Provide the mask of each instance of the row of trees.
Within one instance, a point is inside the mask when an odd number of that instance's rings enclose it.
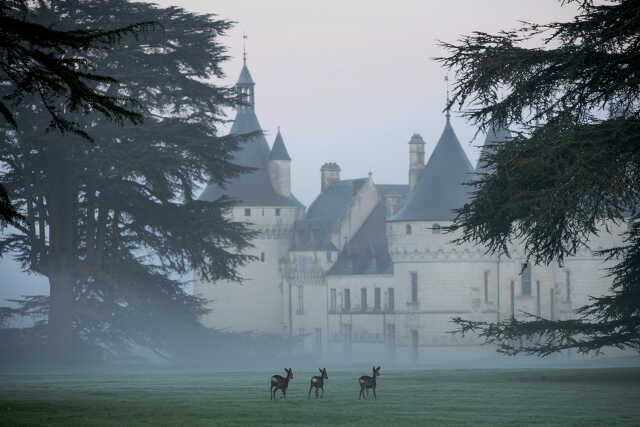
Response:
[[[240,252],[250,245],[252,234],[243,224],[232,222],[225,216],[231,201],[201,202],[194,199],[195,184],[210,181],[222,184],[246,170],[230,162],[243,136],[219,136],[218,127],[226,121],[224,109],[237,103],[233,89],[212,84],[212,79],[223,77],[221,65],[228,57],[220,40],[233,23],[213,16],[192,14],[176,7],[165,8],[122,0],[63,0],[54,2],[6,1],[0,9],[2,62],[1,111],[5,119],[0,147],[1,181],[6,191],[0,193],[2,217],[14,227],[0,237],[0,256],[13,253],[26,269],[49,278],[50,298],[35,297],[22,300],[22,308],[11,312],[44,314],[48,320],[42,335],[55,357],[67,358],[75,343],[91,343],[105,349],[125,348],[133,342],[156,348],[166,348],[169,331],[199,330],[198,317],[206,310],[202,300],[185,292],[181,277],[192,271],[208,280],[238,279],[236,268],[251,259]]]

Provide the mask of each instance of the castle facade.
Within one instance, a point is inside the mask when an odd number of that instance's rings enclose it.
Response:
[[[606,293],[610,285],[604,260],[593,252],[619,244],[626,224],[611,224],[575,255],[561,265],[529,265],[522,247],[513,244],[508,256],[488,255],[483,247],[467,244],[453,244],[456,235],[442,231],[453,222],[455,210],[469,200],[469,186],[462,185],[485,166],[472,167],[446,114],[442,134],[427,161],[422,137],[415,133],[409,140],[408,184],[404,185],[377,184],[371,174],[359,179],[341,180],[339,164],[327,163],[320,167],[320,193],[307,209],[291,194],[291,160],[279,129],[271,148],[263,135],[256,136],[237,152],[233,162],[255,168],[254,172],[240,176],[224,188],[210,183],[199,199],[212,201],[224,195],[238,200],[231,214],[235,221],[248,222],[259,233],[250,252],[258,259],[240,269],[244,283],[196,281],[196,293],[210,300],[212,311],[202,319],[205,325],[235,331],[265,332],[299,337],[299,350],[321,357],[331,354],[349,358],[356,354],[377,355],[395,359],[416,360],[438,349],[473,348],[480,343],[473,337],[450,334],[452,317],[491,321],[523,316],[528,313],[551,319],[569,319],[590,297]],[[245,133],[262,130],[255,113],[255,84],[245,62],[236,87],[246,102],[238,109],[231,133]],[[509,140],[509,132],[501,128],[487,134],[484,147]]]

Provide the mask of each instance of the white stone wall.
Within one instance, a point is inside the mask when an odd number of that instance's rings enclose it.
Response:
[[[288,301],[284,277],[286,261],[289,253],[291,225],[300,215],[299,209],[292,207],[238,207],[233,208],[233,220],[252,223],[251,228],[260,231],[260,236],[251,242],[255,246],[245,251],[258,259],[239,269],[239,273],[245,280],[241,283],[221,281],[212,284],[198,279],[195,287],[197,294],[211,301],[208,306],[213,310],[202,319],[203,324],[209,327],[228,329],[234,331],[256,331],[274,333],[287,333],[289,320],[284,317],[286,310],[284,306]],[[245,215],[245,209],[250,209],[250,215]]]
[[[361,187],[353,199],[352,203],[348,210],[347,214],[341,220],[337,229],[332,231],[330,236],[330,240],[340,251],[344,247],[345,241],[349,241],[352,238],[369,216],[379,201],[379,196],[372,179],[370,177],[367,182]]]

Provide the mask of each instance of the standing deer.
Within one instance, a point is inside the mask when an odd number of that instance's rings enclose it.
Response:
[[[275,393],[279,388],[282,392],[282,398],[286,400],[286,391],[288,387],[289,381],[294,378],[293,374],[292,369],[283,368],[287,374],[286,378],[279,375],[272,375],[270,383],[270,396],[271,400],[275,399]]]
[[[380,375],[380,371],[381,367],[377,367],[373,366],[373,373],[372,377],[368,376],[361,376],[359,379],[360,389],[359,400],[364,397],[366,401],[368,397],[369,388],[373,390],[374,399],[377,400],[376,391],[376,377]],[[365,394],[365,389],[366,391],[366,397]]]
[[[310,397],[311,391],[315,386],[315,395],[318,399],[318,390],[321,389],[322,391],[322,398],[324,395],[324,379],[328,379],[326,368],[320,369],[321,376],[314,376],[311,378],[309,391],[308,394],[308,400]]]

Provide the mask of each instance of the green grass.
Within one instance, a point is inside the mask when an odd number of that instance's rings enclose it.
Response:
[[[0,425],[132,425],[304,425],[512,425],[567,425],[585,426],[640,425],[640,368],[600,369],[533,369],[525,370],[385,371],[384,366],[378,381],[378,401],[358,401],[357,377],[367,372],[355,371],[329,371],[327,391],[323,400],[307,400],[309,378],[318,372],[294,370],[295,377],[289,387],[288,400],[269,401],[267,387],[270,374],[279,372],[226,373],[166,372],[74,375],[0,374]]]

